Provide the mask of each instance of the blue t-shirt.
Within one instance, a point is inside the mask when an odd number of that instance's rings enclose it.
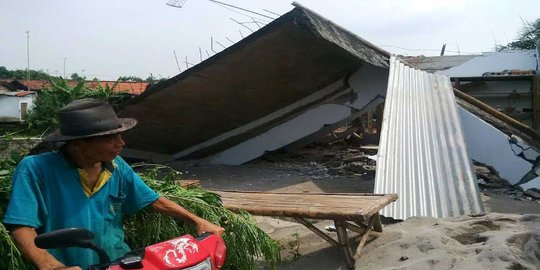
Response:
[[[113,260],[125,254],[130,249],[124,241],[124,234],[122,224],[122,215],[134,213],[158,199],[159,195],[147,186],[125,161],[118,155],[114,160],[115,167],[110,178],[101,189],[89,197],[84,193],[77,168],[69,164],[60,153],[50,152],[38,155],[26,157],[21,161],[13,175],[12,195],[3,222],[9,224],[29,226],[37,229],[38,234],[64,228],[79,227],[85,228],[93,232],[95,236],[94,242],[105,250],[109,256]],[[99,263],[99,259],[96,253],[89,249],[76,248],[54,249],[48,250],[52,255],[67,266],[80,266],[84,269],[90,265]]]

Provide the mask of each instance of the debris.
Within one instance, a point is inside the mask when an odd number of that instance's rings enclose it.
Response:
[[[329,231],[330,232],[335,232],[336,230],[336,229],[335,225],[327,225],[329,226],[325,226],[325,230]]]
[[[360,147],[361,151],[369,155],[376,155],[378,151],[378,145],[365,145]]]
[[[485,188],[498,188],[509,187],[510,183],[506,180],[500,177],[497,171],[492,167],[473,160],[473,165],[474,163],[473,169],[476,175],[478,180],[478,184]]]
[[[532,188],[533,189],[529,189],[525,191],[524,190],[524,194],[526,194],[528,196],[537,200],[540,199],[540,189]]]

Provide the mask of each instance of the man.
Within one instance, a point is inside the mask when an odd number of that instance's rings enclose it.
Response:
[[[38,248],[34,245],[34,238],[40,233],[71,227],[83,227],[95,233],[97,244],[105,249],[111,259],[116,259],[130,250],[124,241],[124,233],[122,227],[122,215],[133,213],[149,205],[156,211],[185,221],[192,222],[198,227],[198,232],[212,232],[222,236],[224,229],[191,213],[175,203],[159,195],[148,187],[119,155],[124,145],[121,133],[134,127],[138,121],[130,118],[118,118],[109,104],[96,99],[81,99],[70,103],[61,109],[58,114],[60,129],[45,139],[49,141],[65,141],[59,151],[25,157],[18,166],[13,176],[12,195],[3,222],[11,227],[12,235],[23,255],[34,263],[40,270],[59,269],[80,269],[88,266],[99,262],[96,254],[89,249],[71,248],[46,251]]]

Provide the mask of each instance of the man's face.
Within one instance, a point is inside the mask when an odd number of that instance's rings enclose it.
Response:
[[[88,138],[81,141],[81,145],[83,152],[83,154],[89,158],[94,159],[98,161],[105,162],[112,161],[121,151],[125,143],[122,139],[121,134],[113,134],[111,135],[107,135],[95,137]]]

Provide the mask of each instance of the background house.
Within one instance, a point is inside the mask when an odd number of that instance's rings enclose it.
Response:
[[[24,121],[26,116],[29,109],[32,105],[36,94],[34,91],[30,91],[21,89],[18,89],[17,84],[13,84],[5,82],[0,82],[0,122],[20,122]]]
[[[47,80],[0,80],[0,123],[5,122],[23,122],[28,111],[32,106],[34,100],[41,90],[47,88],[51,88],[51,83]],[[107,87],[111,88],[114,86],[113,92],[118,93],[127,93],[131,95],[138,95],[144,92],[149,87],[149,83],[145,82],[126,82],[104,81],[85,81],[85,86],[90,89],[99,89],[99,87]],[[75,81],[69,81],[68,84],[70,87],[74,87],[79,83]]]

